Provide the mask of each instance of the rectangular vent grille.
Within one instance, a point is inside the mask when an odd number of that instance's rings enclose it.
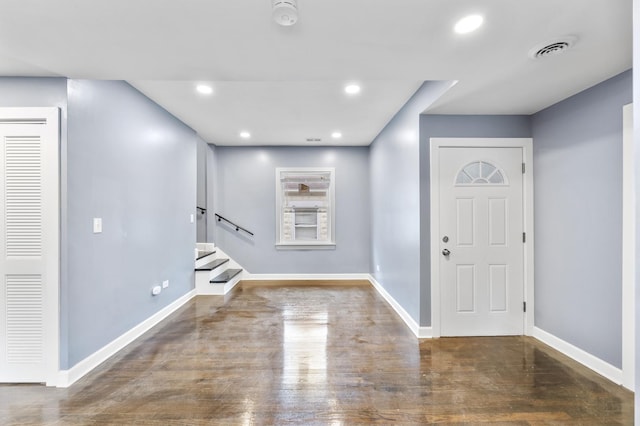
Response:
[[[41,141],[39,137],[30,137],[6,137],[5,142],[5,219],[6,241],[6,258],[19,257],[42,257],[42,200]]]
[[[42,279],[40,275],[6,275],[6,350],[8,364],[40,364],[43,360],[43,339],[44,335],[43,324],[43,296]]]

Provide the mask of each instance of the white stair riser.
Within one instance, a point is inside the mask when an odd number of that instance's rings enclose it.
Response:
[[[198,287],[198,281],[196,276],[196,289],[198,295],[224,295],[233,289],[237,283],[241,280],[243,274],[242,272],[226,283],[220,283],[212,284],[207,281],[206,284],[201,283]]]
[[[202,266],[218,258],[218,254],[217,252],[208,255],[195,261],[195,268],[201,267]]]

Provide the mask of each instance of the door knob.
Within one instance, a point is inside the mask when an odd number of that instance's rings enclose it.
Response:
[[[445,249],[442,250],[442,254],[445,256],[449,256],[450,255],[450,251],[449,250],[445,248]]]

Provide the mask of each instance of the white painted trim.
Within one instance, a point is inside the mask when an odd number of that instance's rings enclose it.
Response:
[[[84,359],[70,369],[59,371],[56,386],[59,387],[68,387],[83,377],[101,364],[148,331],[196,296],[196,290],[191,291],[170,304],[128,331],[100,349]]]
[[[406,311],[386,290],[372,275],[368,275],[368,279],[381,296],[383,297],[396,312],[414,334],[417,338],[433,338],[432,327],[420,327],[418,324]]]
[[[622,183],[623,200],[622,211],[622,324],[622,358],[623,386],[634,391],[635,381],[635,267],[636,249],[635,240],[636,230],[635,161],[633,134],[633,109],[632,104],[628,104],[623,107],[623,112]]]
[[[431,293],[432,329],[433,337],[441,337],[441,314],[440,303],[441,299],[439,258],[440,252],[440,243],[438,239],[440,198],[438,180],[439,172],[439,147],[517,147],[523,149],[523,161],[526,165],[526,171],[523,182],[523,197],[524,227],[527,238],[524,248],[524,294],[527,305],[527,311],[524,317],[524,335],[531,335],[534,327],[534,250],[533,161],[532,138],[430,138],[430,223],[431,239],[430,243],[431,257]]]
[[[259,281],[278,280],[351,280],[369,280],[369,274],[356,273],[350,274],[255,274],[245,273],[243,280],[255,280]]]
[[[619,385],[622,383],[622,370],[621,370],[602,360],[571,344],[537,327],[534,326],[532,336],[585,366],[615,383]]]

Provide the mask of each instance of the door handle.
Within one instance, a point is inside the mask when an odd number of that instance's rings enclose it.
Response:
[[[446,248],[442,250],[442,254],[445,256],[449,256],[451,252],[447,249]]]

